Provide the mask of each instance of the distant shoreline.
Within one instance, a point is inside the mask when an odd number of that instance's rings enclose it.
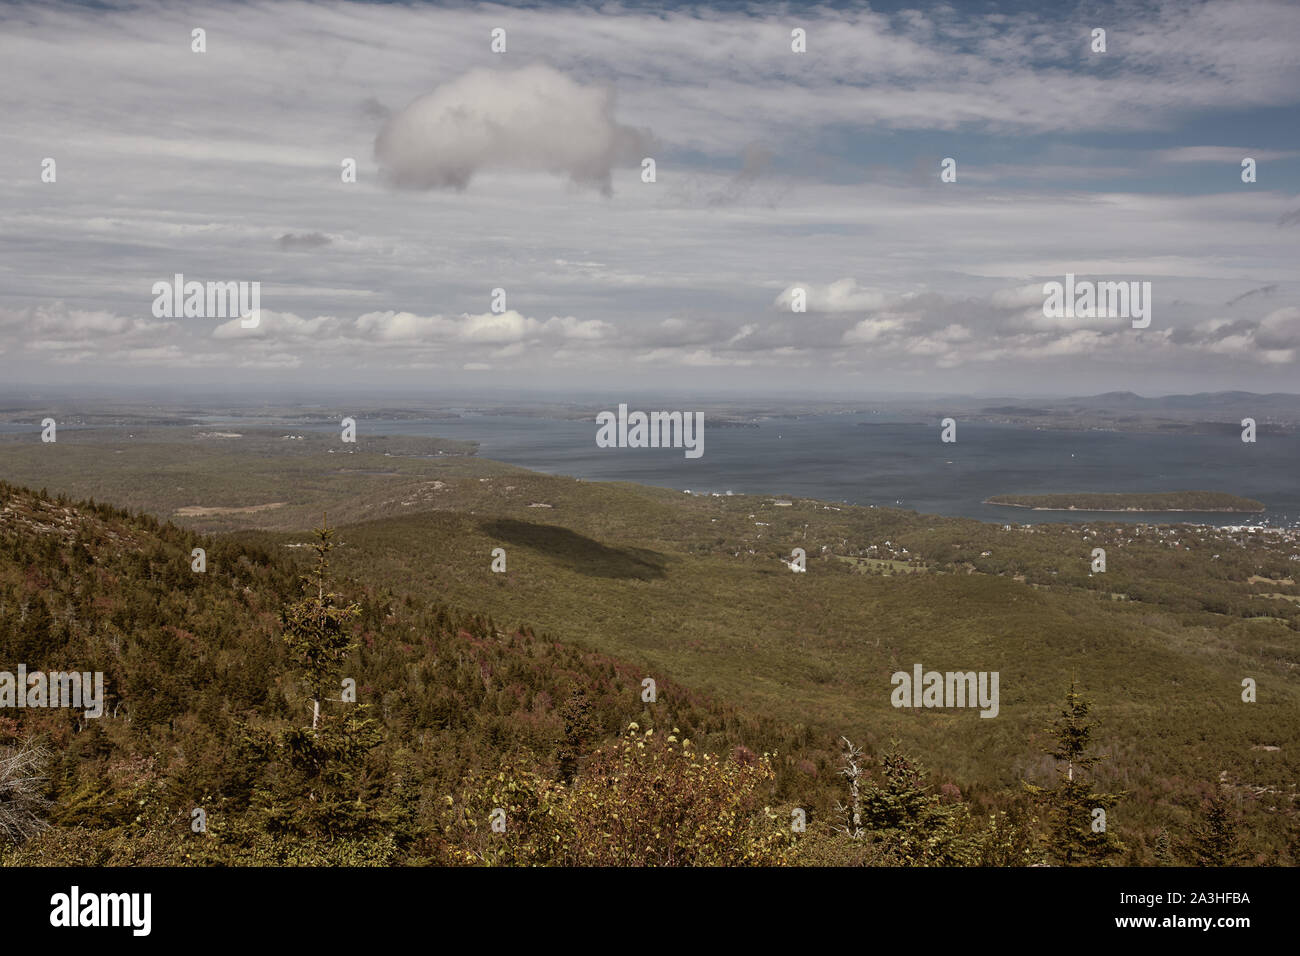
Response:
[[[1013,507],[1036,511],[1082,511],[1102,513],[1255,513],[1261,509],[1219,508],[1101,508],[1070,506],[1066,507],[1052,507],[1017,504],[986,499],[981,503],[1009,507]]]
[[[1031,495],[997,495],[984,499],[983,504],[1022,508],[1037,511],[1082,511],[1102,513],[1257,513],[1267,509],[1262,502],[1221,492],[1188,491],[1160,493],[1094,493]]]

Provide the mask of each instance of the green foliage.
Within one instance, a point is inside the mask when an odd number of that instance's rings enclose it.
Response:
[[[844,776],[849,779],[849,800],[839,808],[845,822],[830,829],[834,836],[828,836],[823,828],[800,842],[798,861],[810,865],[853,866],[1020,866],[1036,862],[1033,832],[1036,822],[1018,809],[993,813],[983,822],[973,816],[968,805],[953,796],[947,798],[932,792],[924,767],[893,744],[879,759],[878,774],[861,784],[860,751],[846,741]]]
[[[328,686],[341,686],[340,676],[349,655],[357,649],[349,625],[361,615],[360,604],[339,605],[339,596],[328,590],[328,560],[333,532],[325,523],[315,531],[317,560],[313,573],[303,578],[305,597],[284,611],[284,641],[306,687],[312,706],[311,727],[291,727],[260,740],[255,732],[247,737],[249,755],[268,766],[269,775],[253,792],[253,802],[267,832],[273,836],[286,833],[300,836],[349,837],[376,830],[384,821],[367,806],[363,792],[368,756],[383,740],[382,726],[371,714],[371,705],[337,699],[344,711],[336,715],[321,711]]]
[[[252,741],[247,752],[257,764],[265,763],[267,772],[252,794],[253,812],[261,816],[262,825],[271,836],[284,834],[331,839],[375,832],[386,820],[367,803],[367,784],[375,774],[368,757],[384,738],[379,724],[370,714],[370,705],[358,704],[344,715],[321,715],[315,728],[289,728],[281,731],[260,747]]]
[[[925,772],[916,762],[896,749],[891,749],[882,756],[879,781],[870,781],[862,790],[863,822],[880,858],[896,865],[960,865],[974,862],[971,844],[961,838],[966,811],[964,807],[945,803],[925,785]]]
[[[1253,591],[1285,592],[1296,565],[1269,539],[1176,531],[1164,539],[1125,528],[1000,527],[881,509],[831,508],[809,501],[778,509],[755,497],[693,499],[664,490],[576,482],[467,459],[431,462],[394,462],[401,475],[369,479],[341,474],[311,495],[351,497],[350,517],[403,515],[342,529],[345,547],[330,554],[345,601],[312,575],[306,596],[295,587],[303,535],[255,533],[213,538],[102,504],[69,505],[0,484],[0,661],[105,672],[108,701],[99,721],[68,711],[25,711],[0,718],[0,746],[43,735],[51,752],[40,815],[53,824],[9,854],[54,863],[323,861],[464,862],[490,828],[458,842],[444,834],[445,796],[503,773],[519,788],[541,792],[582,790],[627,722],[681,727],[700,752],[734,754],[737,766],[765,751],[771,776],[757,806],[806,808],[810,826],[787,858],[793,862],[1022,864],[1042,861],[1037,824],[1005,782],[1009,766],[1039,772],[1027,741],[1062,665],[1099,684],[1109,727],[1098,788],[1129,791],[1122,818],[1133,864],[1155,860],[1162,827],[1183,843],[1188,799],[1206,775],[1225,769],[1258,860],[1281,860],[1296,816],[1285,786],[1294,776],[1297,679],[1282,666],[1300,607]],[[891,709],[886,676],[902,659],[1002,671],[1006,681],[999,719]],[[880,832],[856,841],[826,831],[842,787],[834,742],[842,731],[863,741]],[[239,504],[270,500],[320,466],[302,457],[235,476]],[[887,773],[880,743],[897,737],[939,771],[934,779]],[[197,478],[199,455],[185,466],[198,483],[176,501],[205,503],[232,479],[229,461]],[[103,471],[118,499],[153,504],[116,466],[148,452],[125,444]],[[512,535],[510,574],[488,573],[489,528]],[[1236,704],[1240,673],[1268,673],[1270,692],[1258,705]],[[810,574],[794,576],[777,563],[790,540],[808,541]],[[210,522],[293,522],[306,504]],[[911,573],[884,577],[855,572],[839,553]],[[1092,544],[1109,548],[1109,573],[1089,578],[1087,555]],[[359,704],[331,705],[342,676],[356,679]],[[649,673],[659,682],[658,703],[641,704],[638,684]],[[546,619],[555,636],[495,622]],[[210,832],[191,833],[189,812],[206,807]],[[207,549],[208,573],[189,571],[191,548]],[[386,468],[390,458],[357,455],[356,464]],[[1292,623],[1243,621],[1265,610]]]
[[[569,787],[528,771],[503,772],[468,784],[457,799],[448,797],[443,851],[448,861],[480,865],[699,866],[782,865],[794,846],[788,818],[777,814],[768,803],[773,775],[770,755],[739,761],[699,753],[677,730],[663,738],[633,723],[618,743],[596,752],[578,778]],[[504,810],[504,833],[492,830],[492,813]]]
[[[640,668],[537,636],[527,627],[505,634],[488,619],[362,587],[355,602],[334,595],[321,549],[305,593],[294,594],[294,567],[258,546],[205,538],[104,506],[78,511],[6,488],[9,511],[0,524],[0,653],[9,661],[24,611],[41,594],[62,637],[45,659],[27,660],[30,667],[101,669],[107,674],[105,716],[95,721],[64,710],[25,710],[0,718],[0,747],[44,732],[53,756],[43,784],[42,818],[52,824],[7,855],[7,862],[82,865],[428,862],[441,835],[437,801],[470,780],[508,764],[553,783],[567,746],[584,768],[594,747],[644,711],[639,696]],[[716,705],[664,678],[657,713],[687,729],[694,739],[725,749],[742,740],[774,736],[777,724]],[[360,704],[333,701],[342,674],[355,678]],[[207,573],[190,572],[190,550],[199,545],[208,551]],[[314,732],[312,718],[310,671],[322,696]],[[193,809],[206,810],[207,832],[191,831]],[[51,573],[67,560],[79,560],[76,573]]]
[[[564,724],[562,744],[557,756],[560,782],[570,783],[577,774],[580,759],[584,756],[588,747],[598,732],[590,701],[584,689],[577,689],[566,701],[560,712]]]
[[[1241,846],[1236,816],[1230,797],[1222,788],[1218,788],[1211,797],[1203,801],[1198,818],[1192,828],[1191,837],[1184,854],[1192,865],[1204,867],[1221,867],[1239,865],[1245,863],[1245,855]]]
[[[1096,725],[1090,717],[1090,704],[1071,682],[1064,708],[1052,728],[1048,728],[1054,742],[1044,751],[1057,762],[1058,785],[1052,790],[1026,783],[1029,793],[1046,804],[1048,825],[1047,846],[1053,860],[1064,865],[1097,864],[1121,853],[1126,849],[1104,821],[1105,813],[1116,806],[1127,794],[1097,792],[1085,776],[1103,757],[1088,752]]]
[[[301,668],[309,696],[314,706],[313,727],[319,716],[319,707],[329,685],[335,684],[348,655],[357,648],[348,627],[362,609],[356,604],[341,606],[337,604],[338,596],[327,590],[328,558],[334,531],[324,524],[314,532],[317,540],[313,547],[318,558],[313,573],[301,579],[307,593],[304,599],[285,609],[283,638],[290,652],[290,659]]]

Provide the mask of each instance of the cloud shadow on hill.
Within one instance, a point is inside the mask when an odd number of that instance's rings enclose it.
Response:
[[[506,546],[525,547],[551,557],[573,571],[592,577],[650,579],[664,578],[666,574],[666,560],[663,554],[648,549],[611,547],[562,527],[508,519],[497,519],[480,523],[482,532]]]

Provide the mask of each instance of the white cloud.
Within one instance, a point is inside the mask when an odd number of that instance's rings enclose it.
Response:
[[[519,341],[536,333],[541,326],[536,320],[525,316],[514,310],[508,310],[502,313],[488,313],[464,316],[461,321],[457,330],[459,340],[467,342],[501,344]]]
[[[263,309],[258,310],[258,324],[250,328],[244,327],[242,318],[233,318],[213,328],[211,335],[217,339],[261,339],[265,338],[288,339],[303,339],[318,336],[327,331],[332,321],[326,317],[318,317],[308,320],[291,313]],[[191,319],[196,324],[211,321],[202,319]]]
[[[1300,345],[1300,307],[1286,307],[1270,313],[1260,321],[1256,337],[1260,346],[1265,349],[1279,349],[1283,350]]]
[[[1244,147],[1210,146],[1187,146],[1155,151],[1155,158],[1161,161],[1179,163],[1223,163],[1231,165],[1239,165],[1242,159],[1249,157],[1259,162],[1264,162],[1296,157],[1300,152]]]
[[[809,283],[796,283],[783,290],[777,297],[774,304],[778,309],[789,310],[793,302],[795,288],[803,288],[808,312],[828,313],[869,311],[883,307],[888,300],[884,293],[874,289],[860,287],[855,278],[844,278],[825,285]]]
[[[464,188],[481,169],[507,169],[563,175],[578,184],[611,193],[611,172],[618,163],[639,159],[650,142],[647,134],[615,122],[612,90],[601,86],[584,85],[548,65],[536,64],[516,70],[476,69],[420,97],[388,119],[375,140],[374,152],[386,179],[396,186],[415,189]]]
[[[1015,310],[1027,309],[1036,306],[1041,309],[1045,296],[1043,289],[1043,283],[1035,283],[1008,289],[1002,289],[993,293],[990,300],[994,306]]]
[[[366,313],[355,320],[354,329],[363,338],[383,342],[412,343],[432,341],[444,334],[446,323],[438,316],[421,316],[406,312],[388,312]]]
[[[585,340],[593,341],[603,338],[613,330],[609,323],[599,320],[579,320],[573,316],[557,317],[553,316],[542,325],[542,332],[551,337],[562,339]]]
[[[875,342],[885,336],[902,328],[905,322],[901,317],[894,315],[883,315],[875,318],[864,319],[843,334],[843,342],[848,345],[870,343]]]

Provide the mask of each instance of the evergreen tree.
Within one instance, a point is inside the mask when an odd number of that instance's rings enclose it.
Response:
[[[925,769],[916,761],[894,747],[881,757],[881,782],[871,781],[861,788],[861,820],[877,850],[881,853],[880,862],[893,865],[961,865],[971,863],[974,848],[962,833],[967,822],[963,805],[946,804],[927,784]]]
[[[1240,847],[1237,823],[1228,794],[1220,787],[1213,796],[1202,804],[1200,818],[1193,827],[1187,854],[1195,866],[1218,867],[1241,864],[1243,855]]]
[[[250,740],[251,745],[275,765],[269,786],[258,791],[268,831],[329,836],[360,835],[377,821],[365,799],[369,795],[365,773],[367,756],[382,741],[382,733],[367,704],[345,703],[343,713],[327,713],[322,706],[326,701],[342,703],[341,697],[326,697],[330,688],[342,688],[342,670],[349,654],[357,648],[348,625],[361,614],[359,604],[342,604],[340,596],[328,590],[328,559],[333,531],[325,524],[315,531],[317,561],[314,571],[302,579],[306,595],[283,612],[283,637],[293,661],[300,667],[311,710],[311,726],[287,729],[271,740]]]
[[[360,605],[338,605],[339,596],[327,590],[328,558],[334,533],[324,521],[322,527],[315,530],[317,562],[313,573],[302,578],[306,596],[283,612],[283,638],[293,659],[301,666],[308,697],[312,704],[312,730],[318,729],[321,719],[321,704],[328,686],[338,686],[342,667],[349,653],[357,649],[347,625],[360,614]]]
[[[559,778],[563,783],[570,783],[577,774],[580,759],[586,754],[587,749],[598,731],[590,702],[584,689],[578,689],[567,698],[561,710],[561,716],[564,722],[564,737],[558,754]]]
[[[1124,851],[1124,845],[1111,833],[1104,813],[1113,808],[1127,793],[1098,793],[1084,777],[1104,757],[1088,753],[1096,723],[1090,716],[1090,703],[1078,692],[1072,680],[1064,708],[1049,731],[1055,742],[1043,751],[1058,761],[1057,772],[1060,778],[1057,788],[1051,789],[1026,784],[1028,791],[1046,804],[1048,852],[1059,863],[1066,865],[1098,864]]]
[[[53,630],[54,621],[44,600],[39,595],[33,598],[25,616],[20,625],[17,643],[18,660],[33,668],[45,662],[47,654],[54,649]]]

